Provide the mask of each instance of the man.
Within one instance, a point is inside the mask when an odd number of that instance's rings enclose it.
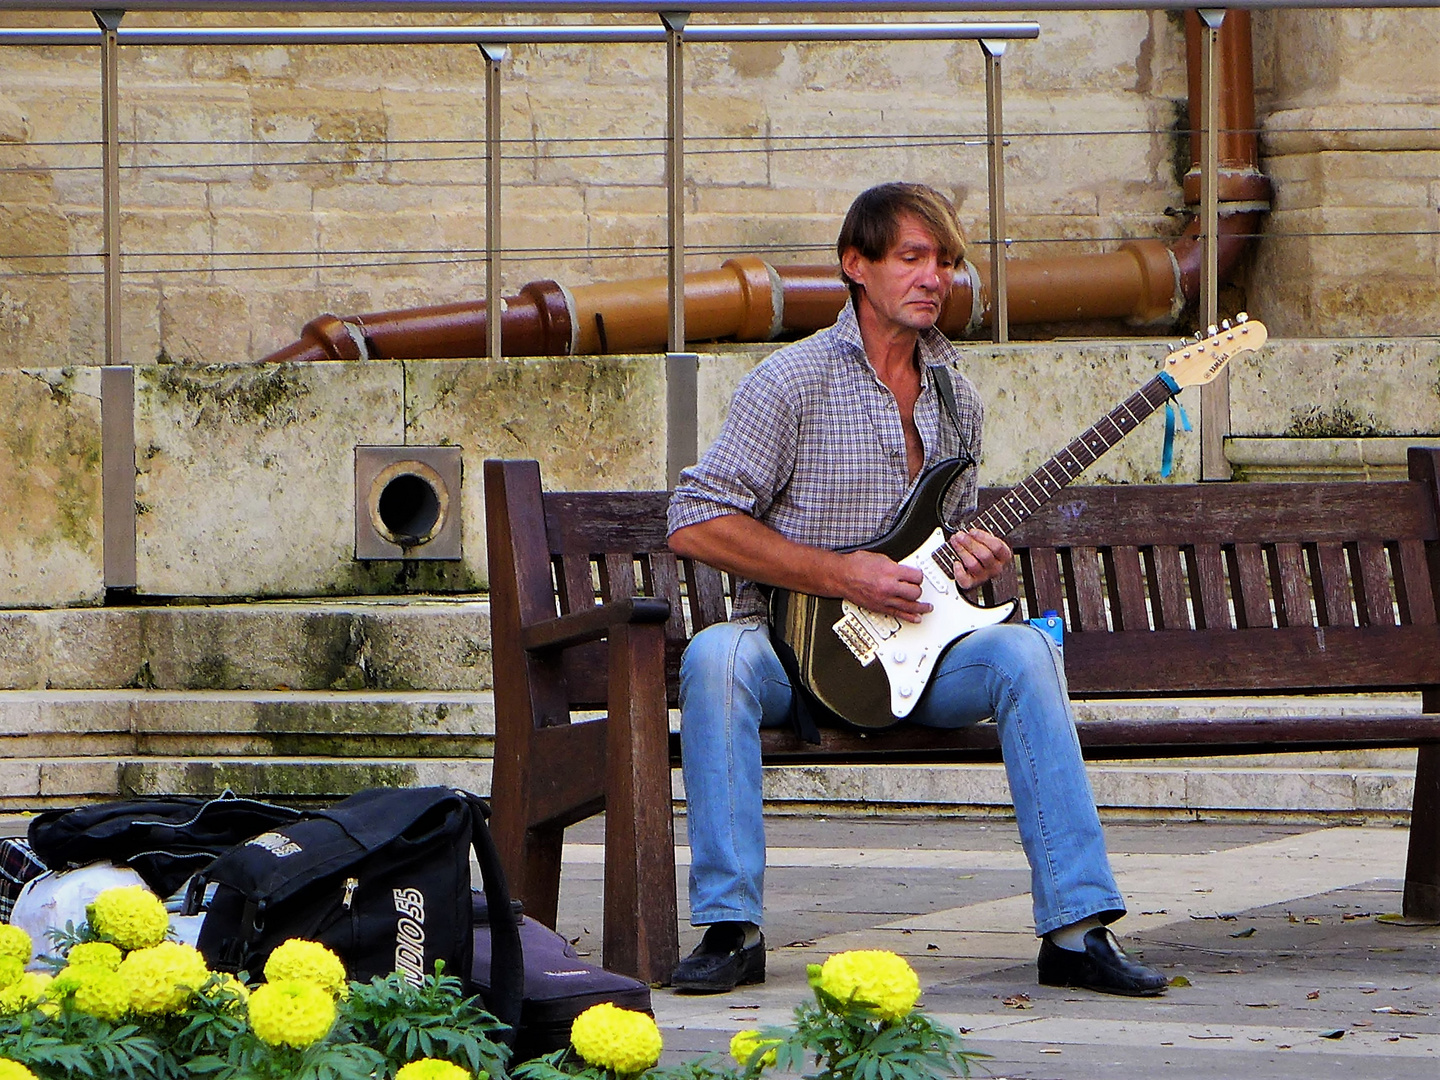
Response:
[[[770,639],[764,585],[841,599],[915,623],[931,609],[919,601],[921,574],[877,552],[839,550],[869,543],[892,526],[921,472],[948,457],[980,458],[981,403],[972,384],[947,370],[959,354],[935,327],[965,243],[952,205],[928,186],[894,183],[869,189],[852,203],[836,245],[851,298],[833,327],[777,351],[742,381],[720,437],[697,465],[683,472],[669,510],[670,547],[677,553],[729,571],[740,579],[731,621],[706,628],[689,645],[681,667],[682,751],[692,858],[689,886],[692,924],[707,928],[700,945],[675,969],[673,986],[689,992],[721,992],[764,979],[763,900],[764,845],[759,728],[789,722],[795,694]],[[1162,974],[1127,957],[1105,925],[1124,915],[1078,745],[1059,653],[1049,636],[1025,624],[1003,624],[974,631],[949,647],[909,720],[922,725],[953,728],[995,717],[1032,883],[1040,983],[1135,995],[1159,995],[1167,984]],[[953,536],[956,581],[965,589],[995,577],[1012,556],[1002,539],[971,528]],[[974,510],[977,485],[973,467],[952,488],[943,511],[955,523]]]

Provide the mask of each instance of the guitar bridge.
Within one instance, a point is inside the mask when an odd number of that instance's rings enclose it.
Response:
[[[877,658],[876,645],[862,619],[854,611],[847,611],[832,627],[839,638],[864,667],[870,664]]]

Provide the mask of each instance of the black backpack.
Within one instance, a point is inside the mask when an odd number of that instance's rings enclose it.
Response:
[[[45,811],[32,819],[28,827],[29,848],[52,871],[68,870],[103,860],[130,867],[162,898],[170,896],[191,877],[233,846],[265,830],[300,818],[300,811],[236,796],[228,791],[217,798],[175,797],[110,802],[77,808]]]
[[[213,969],[259,976],[272,950],[290,937],[318,941],[331,949],[344,961],[350,979],[363,981],[398,970],[416,984],[443,959],[446,971],[469,986],[474,958],[469,854],[472,846],[479,861],[488,908],[503,915],[490,926],[493,943],[487,1007],[501,1021],[516,1028],[523,990],[523,959],[516,919],[486,820],[489,809],[477,796],[446,787],[413,789],[376,788],[362,791],[327,809],[307,811],[297,820],[252,837],[222,856],[192,880],[185,911],[196,914],[213,884],[198,940],[199,949]]]

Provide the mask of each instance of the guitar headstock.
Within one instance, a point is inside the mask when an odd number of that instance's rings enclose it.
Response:
[[[1166,357],[1164,371],[1181,387],[1209,383],[1219,374],[1233,357],[1241,353],[1258,349],[1265,344],[1269,334],[1262,322],[1250,319],[1243,311],[1237,316],[1233,326],[1228,319],[1218,328],[1212,325],[1209,336],[1186,343]]]

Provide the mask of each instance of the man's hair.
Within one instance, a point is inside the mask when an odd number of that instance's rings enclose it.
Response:
[[[877,261],[883,258],[897,242],[902,214],[911,213],[930,231],[943,253],[958,263],[965,253],[966,241],[953,205],[945,196],[925,184],[891,182],[869,188],[856,197],[848,210],[837,241],[837,254],[842,261],[847,250],[853,248],[867,260]],[[843,264],[840,273],[853,294],[859,286],[844,273]]]

